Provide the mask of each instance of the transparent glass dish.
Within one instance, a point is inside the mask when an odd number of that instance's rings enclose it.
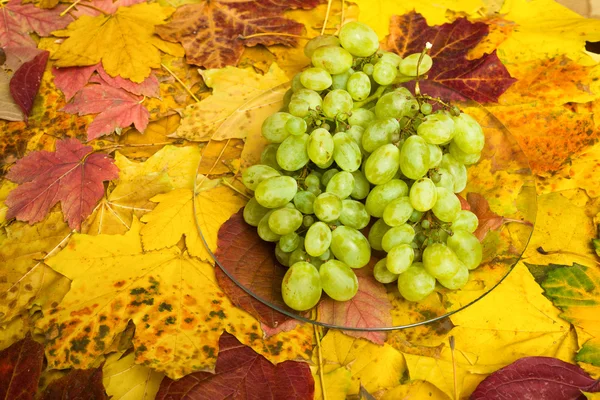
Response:
[[[386,331],[413,327],[434,322],[449,316],[477,302],[502,282],[519,260],[527,245],[532,233],[536,214],[536,196],[534,180],[527,158],[510,132],[491,112],[481,105],[473,102],[455,104],[479,121],[486,135],[486,143],[479,163],[468,168],[469,178],[467,187],[460,195],[465,199],[470,198],[469,193],[479,193],[488,201],[492,211],[504,218],[500,227],[488,232],[483,240],[484,256],[482,264],[470,273],[469,282],[462,289],[454,291],[446,289],[438,284],[434,293],[421,302],[410,302],[403,299],[398,292],[396,283],[383,285],[374,279],[370,271],[375,259],[368,266],[355,271],[359,277],[359,293],[349,302],[335,302],[324,293],[315,309],[305,312],[298,312],[286,306],[281,295],[281,282],[287,268],[278,264],[272,269],[258,269],[253,273],[252,253],[244,253],[238,262],[234,262],[219,255],[219,249],[215,252],[208,250],[214,260],[219,283],[235,304],[245,309],[271,328],[291,318],[327,327],[351,331]],[[249,101],[245,106],[248,110],[257,109],[262,104],[267,104],[277,110],[277,100],[281,100],[289,84],[274,89]],[[270,257],[274,258],[275,243],[265,245],[270,247]],[[206,245],[205,234],[197,222],[199,233]],[[261,121],[254,121],[254,128],[260,130]],[[207,169],[200,160],[199,171]],[[261,132],[248,132],[256,138]],[[214,208],[218,212],[219,203],[215,201]],[[230,125],[232,121],[226,121],[225,125]],[[267,257],[262,252],[259,257]]]

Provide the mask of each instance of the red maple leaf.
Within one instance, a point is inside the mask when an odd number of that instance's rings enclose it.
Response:
[[[67,6],[62,4],[52,9],[44,9],[36,7],[32,4],[21,4],[21,0],[11,0],[0,9],[0,47],[14,46],[37,47],[36,43],[28,34],[34,32],[41,36],[49,36],[51,32],[66,27],[73,19],[67,16],[60,16]]]
[[[136,96],[122,89],[115,88],[107,83],[100,77],[93,77],[90,81],[97,84],[87,86],[80,90],[74,97],[72,102],[63,107],[61,111],[79,115],[98,114],[89,126],[87,130],[88,140],[92,140],[105,135],[113,133],[115,129],[127,127],[133,124],[138,131],[143,132],[147,127],[149,120],[149,113],[142,103],[143,98],[140,96]]]
[[[96,368],[81,370],[83,369],[73,369],[66,375],[58,379],[51,382],[38,396],[38,400],[64,400],[71,399],[75,400],[79,399],[94,400],[104,400],[108,399],[103,383],[103,371],[102,366]]]
[[[486,54],[480,58],[472,60],[467,59],[468,52],[480,42],[488,34],[489,28],[487,24],[479,22],[473,23],[464,18],[458,18],[452,23],[432,27],[428,26],[423,16],[414,12],[400,16],[393,16],[390,20],[390,34],[387,38],[385,46],[388,50],[393,51],[402,56],[422,52],[427,42],[433,44],[430,53],[433,60],[433,65],[427,76],[426,80],[421,81],[420,85],[422,92],[432,96],[437,96],[447,100],[463,100],[470,99],[480,102],[497,102],[499,96],[511,86],[517,79],[512,78],[495,53]]]
[[[214,374],[207,372],[198,372],[190,374],[177,381],[165,377],[156,396],[157,400],[209,399],[214,400],[235,400],[250,399],[273,400],[281,399],[294,400],[313,399],[314,393],[314,382],[308,364],[304,362],[287,361],[274,365],[261,355],[250,348],[243,345],[232,335],[224,332],[219,339],[219,353]]]
[[[321,0],[241,0],[237,1],[215,0],[205,1],[196,4],[184,5],[179,7],[168,24],[156,26],[156,31],[162,39],[173,42],[181,42],[185,50],[187,62],[207,68],[219,68],[229,65],[237,65],[245,46],[284,44],[288,46],[296,45],[296,41],[293,37],[276,35],[276,33],[303,34],[304,24],[283,17],[284,10],[301,8],[308,9],[318,5]],[[270,35],[243,40],[238,36],[249,36],[257,33],[275,33]]]
[[[67,101],[68,101],[88,83],[94,72],[97,72],[104,82],[113,87],[119,89],[123,89],[132,94],[149,97],[159,97],[159,81],[153,73],[141,83],[137,83],[119,76],[115,77],[108,75],[100,63],[95,65],[81,67],[53,68],[54,80],[55,86],[63,92]]]
[[[44,219],[51,208],[60,201],[65,219],[71,228],[79,230],[82,222],[92,211],[96,204],[104,194],[104,187],[103,182],[117,178],[119,170],[114,164],[114,160],[102,153],[93,153],[92,146],[83,146],[77,139],[68,139],[56,142],[56,152],[40,151],[34,152],[20,160],[11,168],[6,177],[10,180],[21,185],[10,193],[5,202],[8,207],[6,219],[15,218],[33,224]]]
[[[0,351],[0,399],[33,399],[37,390],[38,382],[41,374],[44,358],[44,346],[34,341],[29,335],[24,339],[20,340],[4,350]]]
[[[109,0],[82,0],[76,4],[70,12],[75,17],[79,17],[84,15],[95,16],[106,14],[113,14],[117,11],[119,7],[125,7],[145,2],[145,0],[115,0],[117,1]]]

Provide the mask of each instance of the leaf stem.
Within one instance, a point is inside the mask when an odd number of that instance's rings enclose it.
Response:
[[[196,102],[200,102],[200,98],[199,100],[194,94],[180,78],[163,63],[161,63],[161,67],[163,68],[180,83],[183,87],[188,93]]]
[[[323,369],[323,359],[321,345],[321,341],[319,331],[319,327],[317,325],[313,325],[316,343],[317,343],[318,365],[319,374],[322,397],[323,400],[327,400],[327,398],[324,380]],[[318,310],[313,308],[312,315],[313,319],[317,321],[318,315]]]
[[[311,40],[312,38],[305,36],[286,33],[280,32],[262,32],[264,33],[259,33],[253,34],[246,36],[240,35],[239,34],[238,39],[245,40],[251,39],[256,37],[273,36],[277,36],[292,37],[307,40]]]
[[[75,2],[71,3],[69,7],[59,15],[62,17],[67,13],[74,7],[79,5],[80,6],[89,8],[94,10],[100,13],[104,16],[108,16],[109,14],[105,11],[97,7],[88,4],[82,3],[81,4],[81,0],[76,0]]]
[[[449,338],[449,342],[450,346],[452,359],[453,375],[454,400],[458,400],[459,399],[458,395],[457,374],[457,369],[455,357],[455,341],[454,336],[450,336]]]
[[[102,151],[107,150],[114,150],[118,148],[131,147],[143,147],[160,146],[172,144],[177,143],[173,141],[169,142],[161,142],[153,143],[131,144],[115,144],[95,149],[94,152]]]
[[[370,96],[364,100],[359,102],[355,102],[353,108],[354,109],[358,109],[376,99],[380,98],[383,93],[388,86],[380,86],[373,95]]]
[[[321,35],[323,35],[326,29],[327,24],[329,17],[330,12],[331,10],[332,0],[328,0],[326,13],[322,28],[321,33]]]
[[[251,199],[252,198],[238,189],[232,184],[227,180],[225,178],[221,178],[221,180],[225,185],[247,199],[248,200],[249,200]]]
[[[593,258],[585,255],[574,252],[563,250],[548,251],[544,250],[542,246],[536,248],[537,252],[543,255],[551,255],[556,254],[573,255],[588,260],[596,264],[600,265],[600,262]]]
[[[76,0],[76,1],[72,3],[61,13],[58,15],[61,17],[65,16],[70,10],[78,4],[81,0]]]
[[[432,48],[432,44],[429,42],[427,42],[424,49],[422,51],[418,60],[416,69],[415,86],[415,96],[418,98],[421,94],[419,84],[419,69],[423,58],[426,53]],[[420,106],[420,102],[419,100],[419,104]]]

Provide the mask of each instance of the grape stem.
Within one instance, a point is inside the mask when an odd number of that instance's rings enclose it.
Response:
[[[421,94],[419,84],[419,69],[423,58],[426,53],[432,48],[432,44],[428,42],[427,42],[424,49],[422,51],[418,60],[416,69],[415,86],[415,94],[420,107],[421,104],[419,97]]]
[[[355,102],[354,105],[353,109],[357,109],[361,108],[365,105],[375,100],[380,98],[385,90],[388,86],[386,84],[385,86],[381,86],[376,90],[374,94],[368,97],[364,100],[359,102]]]

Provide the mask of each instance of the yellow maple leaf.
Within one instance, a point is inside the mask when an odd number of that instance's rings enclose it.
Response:
[[[411,380],[410,382],[398,386],[386,392],[381,398],[381,400],[406,400],[419,399],[440,400],[448,400],[449,398],[445,393],[441,391],[434,385],[426,381],[418,380]]]
[[[135,353],[130,353],[124,356],[120,353],[113,353],[106,358],[106,362],[103,366],[103,383],[107,393],[114,400],[153,400],[157,393],[164,374],[156,371],[146,366],[140,365],[135,363]]]
[[[5,216],[6,218],[6,213],[8,208],[4,202],[8,196],[11,191],[19,185],[7,180],[3,180],[0,186],[0,226],[4,225],[6,221]]]
[[[57,67],[82,66],[94,65],[101,61],[104,68],[109,75],[127,78],[139,83],[149,76],[152,68],[159,68],[161,63],[161,50],[180,57],[184,55],[181,46],[165,42],[153,34],[155,26],[163,23],[174,12],[173,8],[152,4],[142,3],[126,7],[120,7],[113,15],[102,15],[94,17],[82,16],[70,24],[66,29],[53,32],[55,36],[68,37],[51,57]]]
[[[259,131],[264,119],[278,110],[282,105],[283,95],[288,88],[281,85],[289,80],[285,73],[274,63],[264,76],[256,73],[252,70],[229,67],[219,69],[201,70],[200,72],[207,86],[213,89],[213,94],[200,102],[189,105],[183,112],[183,118],[180,126],[173,136],[195,141],[222,140],[233,138],[244,139],[252,131]]]
[[[180,189],[164,194],[159,195],[150,200],[158,203],[157,207],[151,212],[145,215],[141,220],[147,224],[141,230],[143,244],[145,250],[156,250],[175,245],[184,236],[188,252],[192,255],[207,261],[213,262],[212,258],[206,249],[196,223],[196,217],[203,236],[212,252],[216,251],[217,244],[217,234],[220,226],[244,205],[245,201],[227,187],[217,187],[209,190],[202,191],[196,195],[196,213],[195,217],[192,191],[188,189]]]

